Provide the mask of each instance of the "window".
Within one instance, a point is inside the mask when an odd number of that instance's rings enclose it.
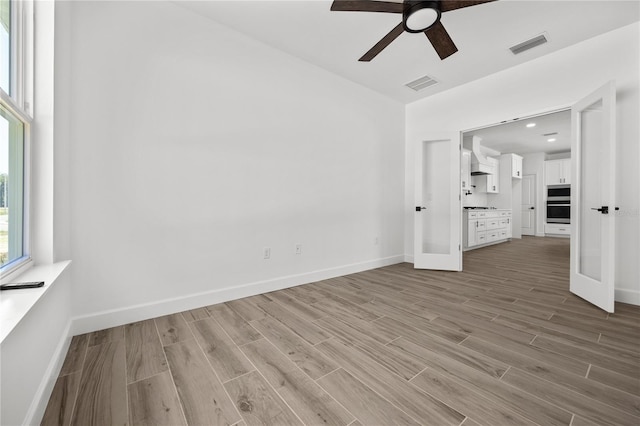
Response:
[[[0,106],[0,268],[23,257],[24,253],[23,235],[24,209],[24,124],[2,106]]]
[[[12,0],[0,0],[0,273],[9,272],[29,259],[27,233],[28,217],[27,176],[29,127],[31,122],[28,110],[30,103],[25,96],[31,86],[27,76],[32,75],[31,67],[32,61],[30,57],[31,29],[30,20],[32,4],[26,1]]]
[[[0,51],[1,64],[0,75],[0,87],[5,93],[10,93],[9,85],[10,81],[10,71],[11,63],[10,59],[11,45],[11,0],[0,0]]]

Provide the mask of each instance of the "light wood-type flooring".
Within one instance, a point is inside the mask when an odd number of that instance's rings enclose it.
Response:
[[[324,425],[640,425],[640,307],[616,304],[616,313],[610,316],[568,292],[568,239],[527,238],[469,252],[464,255],[464,272],[415,271],[409,263],[400,264],[139,322],[74,337],[47,408],[42,424],[59,425]]]

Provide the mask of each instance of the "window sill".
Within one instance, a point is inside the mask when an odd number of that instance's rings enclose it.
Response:
[[[44,287],[39,288],[4,291],[0,292],[0,343],[2,343],[5,339],[28,313],[55,282],[62,273],[69,265],[72,261],[61,261],[53,264],[34,266],[18,276],[12,277],[12,282],[45,281]]]

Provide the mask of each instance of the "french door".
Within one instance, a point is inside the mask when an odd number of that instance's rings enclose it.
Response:
[[[428,269],[462,271],[461,233],[461,134],[457,132],[430,136],[418,145],[415,160],[415,210],[414,267],[418,269]]]
[[[615,233],[616,211],[615,188],[616,160],[616,95],[614,82],[610,82],[572,106],[572,177],[571,230],[570,291],[593,304],[608,312],[614,312],[615,254]]]

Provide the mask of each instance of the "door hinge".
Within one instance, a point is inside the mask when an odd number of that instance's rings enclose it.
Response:
[[[459,243],[458,249],[460,252],[461,248],[460,244]]]

